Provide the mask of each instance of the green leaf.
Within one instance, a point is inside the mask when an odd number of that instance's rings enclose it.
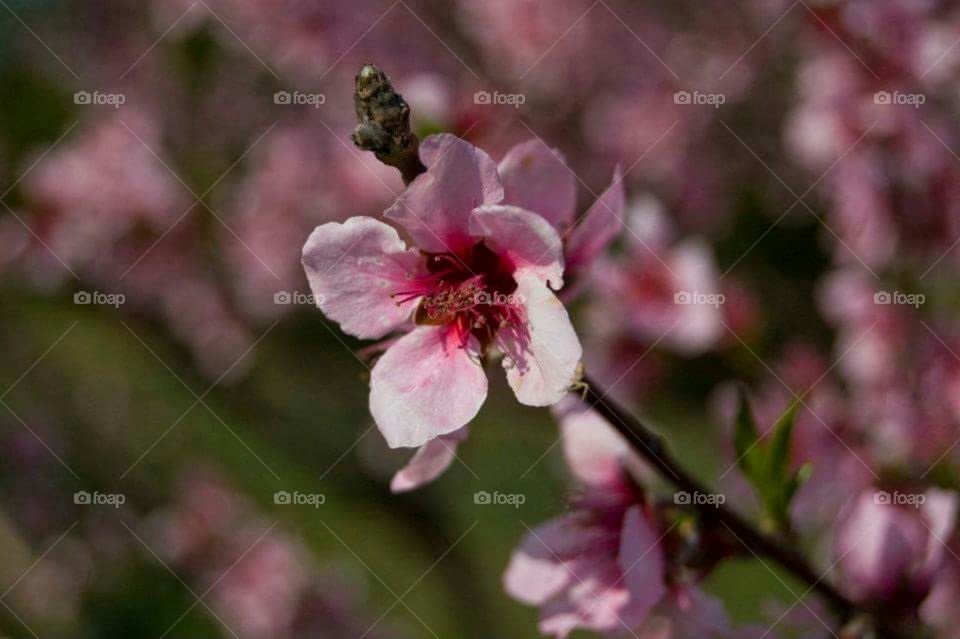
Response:
[[[771,480],[784,479],[788,473],[791,441],[794,424],[799,404],[799,400],[793,402],[773,426],[773,432],[769,446],[769,453],[767,459],[767,478]]]
[[[737,464],[746,477],[753,483],[761,478],[756,474],[760,471],[761,465],[762,451],[758,449],[760,437],[749,403],[745,387],[738,387],[740,403],[737,418],[734,438],[735,450],[737,457]]]
[[[789,481],[787,497],[788,497],[788,504],[799,488],[808,481],[813,471],[813,467],[811,463],[807,462],[800,467],[797,472],[793,474]]]
[[[805,464],[796,472],[790,472],[792,435],[800,400],[793,402],[772,427],[770,437],[762,439],[751,410],[746,390],[739,388],[740,402],[734,438],[735,449],[738,456],[738,467],[753,487],[761,503],[763,520],[766,526],[775,531],[789,531],[789,508],[795,494],[812,472],[811,464]]]

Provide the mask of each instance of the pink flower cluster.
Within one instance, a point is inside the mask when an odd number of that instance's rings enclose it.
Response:
[[[551,636],[564,637],[577,628],[618,636],[625,633],[645,639],[657,637],[743,637],[760,635],[749,628],[734,630],[721,603],[696,586],[705,572],[677,563],[669,553],[684,542],[676,524],[667,526],[666,511],[647,497],[637,483],[644,471],[624,440],[607,423],[579,401],[568,397],[554,409],[559,421],[567,465],[580,485],[580,493],[571,501],[571,512],[530,530],[512,556],[503,579],[507,593],[525,604],[538,606],[541,612],[540,631]]]
[[[148,542],[173,567],[184,574],[196,591],[209,593],[206,599],[229,634],[235,634],[244,639],[257,639],[280,636],[313,637],[318,633],[338,639],[357,636],[365,631],[373,638],[386,636],[370,627],[357,612],[360,602],[351,584],[332,568],[319,565],[301,540],[287,532],[278,530],[241,495],[221,478],[206,470],[185,475],[180,480],[180,496],[168,505],[151,513],[143,524]]]
[[[210,379],[244,375],[257,334],[296,310],[275,295],[310,290],[320,309],[344,331],[383,352],[370,371],[369,409],[389,446],[418,449],[390,484],[395,493],[420,488],[451,466],[489,392],[488,370],[497,363],[520,404],[553,407],[577,489],[568,513],[530,531],[514,554],[504,578],[509,595],[541,610],[541,632],[562,637],[579,629],[647,637],[751,636],[753,629],[734,629],[721,604],[700,587],[719,561],[737,554],[651,490],[650,473],[601,419],[568,395],[586,368],[619,402],[694,410],[711,388],[724,423],[733,421],[727,379],[747,380],[763,441],[791,402],[799,403],[788,470],[813,469],[790,506],[790,531],[812,551],[812,563],[851,598],[945,637],[957,636],[960,565],[956,526],[960,422],[960,325],[956,319],[960,213],[956,78],[960,68],[960,11],[946,0],[839,0],[726,3],[713,0],[682,5],[589,0],[457,2],[158,0],[118,13],[94,2],[63,48],[83,87],[29,59],[58,86],[122,90],[129,99],[117,112],[76,106],[79,124],[51,147],[39,145],[12,169],[12,214],[0,217],[0,269],[39,291],[62,296],[71,275],[79,287],[124,292],[129,312],[161,323]],[[307,552],[294,539],[272,537],[211,592],[217,611],[251,637],[279,636],[304,623],[314,587]],[[201,478],[184,501],[155,516],[166,557],[207,586],[263,521],[226,489]],[[384,64],[410,105],[427,171],[403,190],[396,173],[350,147],[352,74],[367,59]],[[727,445],[723,492],[746,514],[758,506]],[[171,52],[200,43],[215,52],[178,77]],[[323,107],[276,103],[273,92],[322,93]],[[524,97],[520,108],[477,101],[482,92]],[[686,103],[681,97],[699,92],[723,97],[723,107]],[[765,210],[784,186],[803,201]],[[610,183],[581,210],[577,193]],[[758,257],[778,235],[782,253]],[[29,522],[52,515],[26,509]]]

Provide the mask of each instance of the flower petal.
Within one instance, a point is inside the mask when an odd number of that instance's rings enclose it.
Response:
[[[633,625],[631,620],[623,616],[630,611],[630,593],[619,580],[619,570],[613,561],[597,561],[588,559],[569,567],[576,572],[577,578],[561,596],[554,597],[542,607],[539,628],[542,633],[564,638],[577,627],[604,633],[630,629]]]
[[[577,370],[583,350],[566,311],[559,299],[542,283],[535,278],[527,276],[521,280],[515,294],[522,304],[526,318],[526,325],[518,329],[507,326],[501,328],[498,334],[498,344],[504,353],[503,365],[506,371],[508,382],[521,403],[533,406],[545,406],[557,403],[577,380]]]
[[[839,564],[850,590],[857,599],[882,599],[890,595],[922,560],[926,545],[929,541],[929,532],[914,514],[878,499],[875,491],[863,491],[840,522],[834,541]]]
[[[478,206],[499,203],[503,197],[503,190],[495,163],[486,153],[463,140],[448,134],[429,136],[420,145],[420,157],[429,170],[413,181],[386,213],[387,217],[401,223],[414,239],[422,250],[430,252],[460,252],[473,244],[467,228],[471,211]]]
[[[486,245],[515,267],[514,277],[518,281],[530,274],[558,291],[563,285],[563,254],[562,243],[557,233],[547,220],[533,212],[512,206],[491,205],[477,208],[470,219],[470,231],[474,236],[483,238]]]
[[[685,293],[689,295],[709,295],[715,297],[716,303],[696,303],[698,300],[688,299],[694,303],[679,305],[676,323],[665,338],[668,344],[681,353],[693,356],[701,353],[712,347],[724,333],[723,313],[720,308],[723,298],[719,291],[719,277],[711,251],[702,239],[690,239],[682,242],[673,249],[669,258],[671,267],[677,278],[679,290],[673,292],[674,296]]]
[[[921,512],[929,531],[925,568],[932,573],[937,570],[944,556],[944,552],[950,551],[946,545],[951,538],[956,526],[957,511],[960,500],[956,492],[940,489],[931,488],[924,494],[925,500],[921,507]]]
[[[655,612],[664,615],[655,621],[663,622],[668,637],[712,637],[728,639],[753,639],[770,634],[763,626],[753,625],[739,627],[735,631],[731,626],[730,620],[723,602],[719,599],[705,593],[697,587],[684,584],[672,586],[665,599]]]
[[[574,176],[559,152],[551,149],[536,139],[513,146],[498,166],[504,190],[504,203],[535,212],[541,215],[559,231],[564,231],[573,221],[576,199],[576,186]]]
[[[428,442],[419,448],[407,465],[395,474],[391,482],[390,488],[393,493],[406,492],[420,487],[434,480],[448,468],[456,458],[456,452],[460,442],[466,438],[468,431],[468,426],[449,434],[439,437]]]
[[[419,326],[393,344],[377,362],[371,373],[370,411],[390,447],[418,447],[435,438],[460,429],[476,415],[487,395],[487,378],[479,362],[479,343],[471,336],[465,348],[460,347],[459,337],[448,326]]]
[[[302,262],[314,296],[320,309],[329,317],[340,324],[343,331],[362,339],[377,339],[395,329],[408,319],[416,303],[414,299],[397,306],[389,294],[409,287],[407,274],[423,272],[423,258],[417,251],[407,248],[395,229],[374,218],[366,217],[352,217],[342,223],[332,222],[317,227],[309,237],[303,249]]]
[[[654,606],[661,600],[665,593],[663,551],[659,544],[659,535],[638,506],[633,506],[626,512],[621,536],[619,562],[623,575],[623,582],[631,593],[630,604],[630,616],[635,619],[645,617]]]
[[[581,268],[589,264],[606,249],[617,236],[624,224],[625,206],[625,195],[622,177],[619,168],[616,169],[612,185],[600,196],[583,217],[579,224],[570,232],[566,246],[567,265],[569,269]]]
[[[531,605],[542,605],[570,584],[577,573],[566,564],[598,550],[609,536],[608,530],[591,524],[587,513],[576,512],[569,515],[558,517],[538,526],[526,534],[518,548],[514,551],[504,575],[504,586],[507,593],[519,601]]]
[[[636,462],[625,440],[611,427],[609,423],[577,397],[569,394],[552,409],[560,424],[565,457],[569,468],[577,479],[588,486],[604,489],[611,492],[624,487],[628,480],[624,471],[624,465]]]

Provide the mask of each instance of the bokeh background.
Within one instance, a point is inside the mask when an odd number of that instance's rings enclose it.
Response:
[[[535,138],[564,153],[575,176],[581,213],[621,169],[628,192],[629,223],[605,269],[620,265],[628,275],[616,288],[600,267],[572,306],[591,374],[610,384],[612,395],[650,419],[698,476],[725,488],[748,513],[755,506],[734,471],[728,424],[730,382],[741,379],[754,389],[766,427],[796,394],[805,400],[795,444],[801,457],[820,460],[798,506],[811,551],[818,552],[844,500],[865,484],[913,477],[955,487],[960,375],[957,272],[960,205],[957,72],[960,64],[960,13],[954,3],[929,0],[830,1],[430,0],[0,0],[0,635],[11,637],[534,637],[537,612],[505,597],[500,578],[511,551],[527,529],[563,510],[570,489],[550,412],[520,407],[499,378],[453,468],[436,483],[412,494],[391,495],[388,479],[413,451],[389,451],[366,410],[369,356],[311,305],[299,260],[304,239],[318,223],[380,213],[403,188],[399,176],[351,146],[353,77],[362,62],[379,63],[411,105],[416,131],[460,134],[498,159],[514,144]],[[741,622],[777,619],[805,589],[772,566],[747,558],[727,561],[706,584]],[[686,283],[725,298],[716,311],[692,318],[674,303],[669,275],[691,259],[698,274]],[[476,504],[478,490],[524,496],[520,506]],[[277,504],[277,492],[310,496],[315,503]]]

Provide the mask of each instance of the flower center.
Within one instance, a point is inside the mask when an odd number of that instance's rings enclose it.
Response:
[[[477,275],[461,283],[451,283],[441,280],[437,289],[433,292],[426,295],[421,303],[420,308],[428,320],[434,322],[452,318],[456,313],[470,312],[485,295],[485,290],[482,284],[482,276]]]
[[[516,284],[512,276],[512,266],[503,262],[497,255],[480,242],[464,254],[458,255],[451,253],[427,254],[427,275],[408,274],[410,288],[390,294],[398,306],[415,298],[422,298],[413,317],[417,325],[449,325],[457,334],[461,348],[465,346],[471,335],[477,338],[483,350],[493,341],[497,331],[505,325],[520,326],[525,324],[522,303],[514,294]]]

